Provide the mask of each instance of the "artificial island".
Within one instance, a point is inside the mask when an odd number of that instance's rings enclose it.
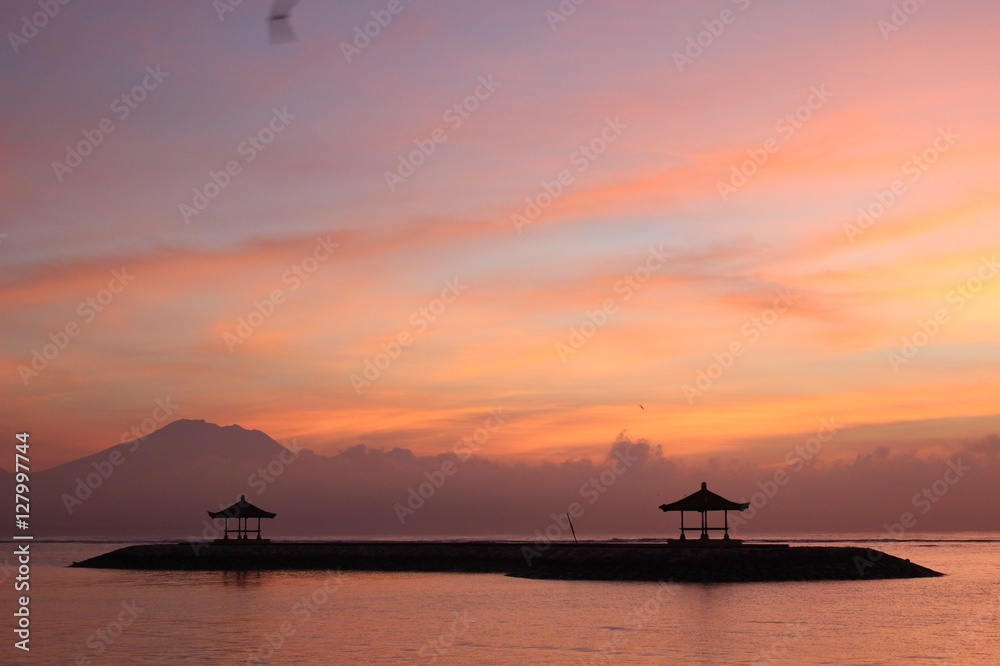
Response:
[[[226,521],[222,538],[211,541],[190,541],[129,546],[71,565],[75,567],[112,569],[236,571],[269,570],[340,570],[494,573],[526,578],[553,579],[701,582],[748,582],[830,580],[865,580],[932,577],[944,575],[909,561],[869,548],[846,546],[790,546],[786,544],[757,544],[729,538],[728,511],[744,511],[749,504],[733,502],[711,492],[703,482],[700,490],[677,501],[658,507],[665,512],[680,512],[681,524],[680,538],[664,540],[560,541],[444,540],[273,541],[261,537],[261,520],[277,516],[242,499],[225,509],[208,515]],[[698,526],[685,524],[685,513],[699,514]],[[723,525],[710,525],[710,514],[723,513]],[[722,538],[710,538],[710,532],[723,532]],[[688,538],[688,532],[698,533],[696,538]]]

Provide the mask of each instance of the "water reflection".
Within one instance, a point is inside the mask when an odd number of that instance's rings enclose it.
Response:
[[[222,574],[222,586],[251,587],[259,587],[263,584],[262,571],[224,571]]]

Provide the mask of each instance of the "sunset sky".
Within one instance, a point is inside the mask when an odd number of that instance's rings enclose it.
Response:
[[[488,458],[538,462],[602,456],[622,430],[682,458],[717,456],[773,465],[830,420],[851,433],[823,451],[832,460],[883,447],[927,456],[1000,431],[1000,220],[999,7],[995,2],[786,1],[586,2],[564,17],[556,0],[495,3],[302,0],[291,15],[296,43],[269,45],[266,0],[246,0],[220,15],[224,0],[179,2],[69,3],[33,31],[36,2],[4,3],[0,132],[0,286],[3,432],[31,431],[35,466],[48,467],[118,444],[128,432],[182,418],[241,425],[331,455],[357,444],[437,454],[484,426],[493,409],[508,417],[479,451]]]

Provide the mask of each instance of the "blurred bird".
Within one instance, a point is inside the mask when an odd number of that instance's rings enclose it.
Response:
[[[642,404],[639,405],[642,410],[644,411],[644,408]]]
[[[271,44],[295,42],[296,38],[295,34],[290,24],[289,19],[292,8],[298,3],[298,0],[274,0],[272,8],[268,19],[269,35],[269,41]]]

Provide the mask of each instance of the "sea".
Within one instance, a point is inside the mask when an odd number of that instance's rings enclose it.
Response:
[[[13,589],[19,575],[14,543],[5,543],[0,574],[4,645],[0,649],[3,664],[166,664],[582,664],[923,664],[1000,665],[1000,533],[948,533],[889,540],[885,535],[764,535],[752,541],[798,545],[859,545],[878,549],[947,574],[942,577],[900,580],[714,584],[527,580],[492,574],[338,572],[154,572],[67,568],[70,563],[141,541],[79,541],[60,539],[32,542],[28,592]],[[30,652],[16,648],[19,597],[28,594]]]

